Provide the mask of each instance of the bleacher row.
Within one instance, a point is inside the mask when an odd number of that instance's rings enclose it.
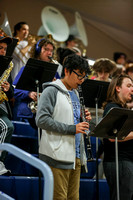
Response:
[[[11,170],[12,174],[11,176],[0,176],[0,190],[11,197],[16,200],[40,200],[39,193],[40,188],[39,183],[39,173],[38,169],[37,169],[25,162],[9,153],[8,154],[5,164],[6,168]],[[27,122],[23,122],[13,121],[14,127],[14,133],[12,137],[12,144],[22,149],[36,157],[38,157],[38,135],[37,131],[30,126]],[[88,173],[86,174],[82,173],[81,175],[80,182],[80,200],[95,200],[97,199],[96,194],[97,194],[96,189],[97,183],[95,179],[93,179],[94,174],[95,176],[96,170],[96,163],[97,162],[93,161],[92,162],[88,162]],[[99,187],[99,200],[109,200],[109,189],[107,184],[106,179],[99,179],[98,183]],[[95,156],[95,152],[96,140],[94,137],[91,137],[91,143],[93,155]],[[44,178],[41,178],[42,183]]]

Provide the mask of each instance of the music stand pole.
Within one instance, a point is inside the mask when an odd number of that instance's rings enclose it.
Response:
[[[119,171],[118,158],[118,139],[116,135],[115,140],[115,155],[116,169],[116,180],[117,194],[117,200],[119,200],[120,199],[119,194]],[[113,131],[115,135],[117,133],[117,129],[116,129]]]
[[[40,171],[39,172],[39,200],[43,199],[42,198],[42,186],[41,179],[42,175]],[[35,82],[37,89],[37,108],[39,104],[39,80],[36,80]],[[40,142],[41,136],[41,130],[42,129],[38,128],[38,147]]]
[[[96,137],[96,200],[99,200],[99,179],[98,164],[98,137]],[[98,123],[98,98],[95,98],[96,106],[96,126]]]
[[[37,91],[37,107],[39,103],[39,80],[36,80],[35,83],[36,83]],[[38,144],[39,146],[41,135],[41,130],[42,129],[38,128]]]

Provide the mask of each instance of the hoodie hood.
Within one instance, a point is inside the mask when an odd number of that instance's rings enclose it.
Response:
[[[60,79],[56,79],[58,80],[51,82],[43,83],[42,87],[43,91],[46,87],[52,86],[55,87],[62,92],[68,94],[68,90],[67,89]]]

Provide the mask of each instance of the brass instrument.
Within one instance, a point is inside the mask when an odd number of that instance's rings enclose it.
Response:
[[[93,160],[93,156],[91,148],[91,143],[89,133],[89,131],[85,131],[86,133],[85,137],[85,141],[87,146],[87,161],[92,161]],[[80,85],[78,88],[78,89],[80,101],[81,111],[82,121],[86,122],[85,113],[85,107],[84,100],[82,92],[82,89]]]
[[[9,65],[8,69],[5,70],[0,78],[0,103],[4,103],[2,102],[6,100],[7,101],[8,101],[8,97],[7,96],[2,89],[1,85],[6,81],[7,81],[8,78],[13,68],[13,62],[11,61]]]
[[[28,103],[28,107],[30,108],[32,113],[35,114],[37,110],[37,101],[30,101],[32,102]]]

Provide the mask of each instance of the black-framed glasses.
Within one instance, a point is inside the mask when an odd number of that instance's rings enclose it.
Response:
[[[76,74],[79,80],[81,80],[87,78],[87,75],[83,76],[78,74],[78,73],[73,70],[72,72]]]

